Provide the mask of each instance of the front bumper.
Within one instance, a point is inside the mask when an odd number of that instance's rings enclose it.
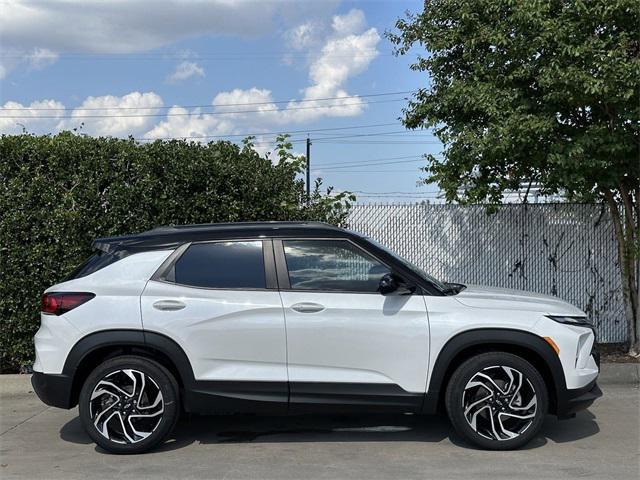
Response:
[[[595,380],[584,387],[577,389],[572,389],[566,390],[566,395],[558,399],[558,407],[557,416],[562,419],[569,418],[573,418],[578,411],[583,410],[592,405],[594,401],[601,397],[603,394]]]
[[[67,409],[69,409],[75,406],[72,401],[72,378],[67,375],[61,374],[46,374],[39,372],[34,372],[31,379],[32,386],[35,392],[42,402],[50,406]]]

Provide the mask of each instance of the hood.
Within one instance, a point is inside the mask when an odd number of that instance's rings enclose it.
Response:
[[[585,316],[584,312],[567,302],[557,297],[536,293],[519,290],[475,285],[467,285],[466,289],[453,297],[464,305],[477,308],[523,310],[540,312],[544,314],[558,315]]]

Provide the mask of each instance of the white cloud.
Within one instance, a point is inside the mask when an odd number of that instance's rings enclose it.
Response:
[[[144,135],[144,138],[177,138],[204,137],[210,135],[223,135],[233,133],[234,124],[225,119],[210,115],[203,114],[202,109],[197,108],[191,111],[179,106],[174,106],[168,110],[169,115]],[[199,139],[204,142],[209,141],[205,138]]]
[[[262,89],[252,88],[247,90],[237,89],[226,92],[222,92],[215,96],[212,102],[212,108],[205,111],[199,107],[190,111],[182,107],[175,106],[170,109],[168,117],[160,122],[144,135],[145,138],[182,138],[243,133],[253,129],[260,130],[281,122],[276,106],[272,101],[271,91]],[[211,115],[206,112],[220,113],[225,112],[240,112],[221,115]],[[205,137],[202,141],[209,141]],[[254,103],[265,103],[260,105]]]
[[[342,15],[337,15],[333,17],[332,27],[335,33],[340,36],[346,36],[362,32],[366,27],[366,22],[364,14],[360,9],[353,9],[346,14]]]
[[[365,15],[359,10],[352,10],[346,14],[333,16],[330,34],[323,39],[320,56],[314,56],[309,65],[310,85],[303,90],[303,102],[292,101],[281,107],[275,103],[271,90],[254,87],[249,89],[237,89],[217,94],[212,102],[213,112],[238,112],[224,115],[205,115],[199,108],[192,111],[180,110],[181,116],[168,117],[149,131],[145,136],[150,138],[183,137],[232,134],[250,131],[271,131],[287,124],[308,122],[323,117],[355,116],[361,114],[366,106],[364,102],[352,96],[344,89],[348,79],[365,71],[378,54],[377,46],[381,38],[375,28],[366,29]],[[300,42],[307,42],[311,26],[306,21],[301,28],[295,28],[285,33],[285,42],[297,37]],[[343,100],[320,101],[315,99],[344,96]],[[256,148],[269,151],[272,147],[263,145],[264,140],[256,140],[261,146]]]
[[[377,47],[380,40],[380,36],[375,28],[366,29],[366,21],[362,11],[354,9],[344,15],[337,15],[333,17],[332,26],[332,34],[327,38],[320,55],[311,62],[309,72],[311,83],[304,91],[304,100],[311,100],[330,97],[349,97],[343,86],[348,79],[365,71],[369,65],[379,54]],[[346,98],[342,100],[333,100],[329,102],[319,102],[307,101],[301,104],[290,103],[289,108],[302,106],[307,107],[321,106],[330,103],[331,107],[314,109],[306,108],[289,112],[290,119],[297,121],[308,121],[323,116],[354,116],[362,113],[365,104],[356,98]]]
[[[164,46],[184,38],[205,34],[236,35],[245,37],[265,33],[272,29],[272,19],[279,10],[285,8],[296,8],[294,4],[288,4],[275,0],[232,1],[228,0],[191,0],[152,2],[145,0],[69,0],[61,1],[11,0],[3,5],[3,13],[0,19],[0,28],[5,46],[28,50],[45,46],[55,51],[68,52],[130,53],[143,51]]]
[[[13,134],[17,134],[22,133],[23,129],[30,133],[42,134],[53,133],[58,130],[56,129],[61,117],[65,114],[64,109],[64,105],[60,102],[53,100],[43,100],[39,101],[35,101],[26,106],[17,102],[9,101],[0,107],[0,133]],[[41,116],[52,117],[54,118],[36,118]],[[7,118],[9,117],[19,117],[17,118]]]
[[[161,97],[153,92],[142,93],[138,92],[133,92],[121,97],[110,95],[95,97],[87,97],[80,106],[74,109],[71,114],[72,119],[66,119],[58,125],[59,130],[77,128],[82,124],[82,132],[98,136],[117,136],[138,135],[148,129],[158,118],[150,116],[139,116],[159,114],[159,107],[163,106],[163,101]],[[105,116],[101,118],[93,118],[96,116]]]
[[[277,106],[273,101],[271,90],[254,88],[246,90],[236,89],[231,91],[218,93],[213,100],[212,104],[215,108],[217,112],[239,112],[246,111],[249,113],[237,113],[224,116],[231,118],[269,117],[270,120],[275,120],[279,112],[277,112]]]
[[[195,76],[204,77],[205,75],[204,69],[195,62],[188,61],[184,61],[177,65],[175,71],[168,77],[168,81],[173,83],[180,82]]]
[[[367,105],[362,100],[352,96],[344,89],[348,79],[365,71],[378,54],[377,46],[381,38],[375,28],[366,29],[366,22],[363,12],[359,10],[352,10],[346,14],[333,16],[330,32],[320,43],[322,47],[319,55],[310,55],[309,73],[310,85],[304,89],[302,102],[291,101],[281,108],[274,101],[271,90],[254,88],[244,90],[240,89],[219,93],[212,102],[215,111],[240,112],[246,109],[247,113],[236,113],[224,116],[229,120],[257,130],[273,130],[273,127],[287,124],[308,122],[323,117],[336,117],[355,116],[361,114]],[[312,29],[320,30],[318,26],[311,27],[308,21],[284,33],[285,41],[289,42],[294,39],[309,46],[319,41],[311,38]],[[336,98],[328,101],[316,100],[322,98]],[[252,104],[245,107],[237,105]]]
[[[335,7],[335,1],[325,2],[287,2],[280,0],[166,0],[156,2],[146,0],[4,0],[1,7],[0,30],[2,37],[0,52],[4,56],[16,54],[16,58],[4,59],[0,69],[0,78],[5,76],[19,64],[29,60],[30,52],[41,50],[62,53],[106,54],[137,53],[168,46],[177,41],[204,35],[221,35],[247,37],[259,36],[273,31],[276,27],[274,20],[276,17],[288,24],[304,16],[322,14]]]
[[[31,53],[27,55],[28,62],[32,68],[37,69],[42,69],[56,62],[59,56],[57,53],[45,48],[35,48]]]
[[[47,48],[34,48],[29,51],[16,48],[10,48],[0,42],[0,79],[4,78],[13,70],[20,65],[24,65],[35,70],[40,70],[56,62],[59,58],[59,54]]]
[[[295,50],[304,50],[316,46],[321,40],[320,35],[322,29],[318,22],[308,21],[298,25],[288,30],[284,34],[285,43],[288,47]]]
[[[346,14],[333,16],[330,26],[310,26],[309,21],[302,23],[305,27],[289,31],[292,39],[296,36],[301,44],[319,46],[308,55],[309,85],[302,90],[303,102],[291,101],[284,105],[275,103],[271,91],[257,87],[220,92],[213,98],[210,109],[187,109],[177,106],[172,107],[166,117],[134,116],[138,114],[159,114],[164,100],[154,92],[133,92],[121,97],[111,95],[87,98],[80,106],[72,111],[72,118],[61,120],[59,115],[47,123],[42,119],[33,119],[39,112],[30,112],[28,122],[39,122],[51,129],[52,122],[56,130],[76,128],[84,121],[83,132],[95,135],[125,136],[130,135],[152,138],[179,137],[192,137],[235,134],[251,131],[274,131],[285,125],[308,122],[323,117],[353,116],[361,114],[366,106],[365,102],[349,95],[346,84],[349,79],[365,71],[378,54],[377,46],[381,38],[376,29],[367,27],[364,15],[360,10],[352,10]],[[183,61],[170,78],[176,81],[204,74],[203,68],[184,56]],[[0,118],[0,131],[17,132],[14,120]],[[319,101],[324,97],[337,97],[339,100]],[[91,118],[93,115],[113,115],[106,118]],[[212,115],[208,113],[237,112],[232,114]],[[318,31],[324,31],[323,35],[317,36]],[[89,107],[98,110],[82,110]],[[92,8],[98,8],[91,1]]]

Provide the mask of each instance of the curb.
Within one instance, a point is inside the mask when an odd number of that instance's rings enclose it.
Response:
[[[601,370],[598,379],[598,383],[602,385],[632,385],[636,386],[640,385],[640,363],[603,363],[601,366]]]
[[[0,377],[0,395],[5,396],[9,396],[19,394],[26,394],[32,391],[31,378],[31,374],[2,374]]]

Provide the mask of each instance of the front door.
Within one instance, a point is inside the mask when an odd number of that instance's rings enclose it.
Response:
[[[340,410],[365,408],[416,411],[420,409],[425,390],[428,362],[429,333],[426,307],[422,294],[382,296],[378,291],[379,279],[391,269],[348,239],[285,239],[274,241],[274,245],[287,331],[288,371],[290,386],[290,410],[311,410],[320,405],[335,407]]]

